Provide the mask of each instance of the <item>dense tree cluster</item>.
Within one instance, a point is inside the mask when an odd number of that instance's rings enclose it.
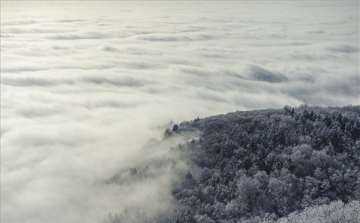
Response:
[[[360,205],[359,201],[352,201],[346,204],[341,201],[336,201],[326,205],[318,205],[307,208],[301,212],[294,212],[283,218],[279,219],[276,223],[338,223],[336,222],[343,223],[355,223],[360,222]],[[273,223],[273,221],[268,221],[265,223]]]
[[[173,190],[173,195],[178,203],[178,208],[174,216],[157,221],[164,223],[200,223],[275,222],[296,222],[297,217],[304,219],[303,215],[315,215],[320,210],[330,209],[337,205],[345,212],[352,206],[359,214],[359,203],[355,201],[360,199],[360,106],[348,106],[340,108],[325,108],[302,106],[298,108],[292,108],[287,105],[284,109],[237,112],[182,123],[172,129],[178,133],[199,129],[202,133],[200,138],[192,140],[188,143],[192,156],[192,170],[186,175],[182,184]],[[170,136],[172,131],[168,131],[165,135]]]

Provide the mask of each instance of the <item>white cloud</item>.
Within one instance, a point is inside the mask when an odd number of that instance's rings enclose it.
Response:
[[[142,149],[149,138],[161,139],[163,130],[156,130],[156,126],[165,124],[172,119],[176,122],[243,109],[278,108],[286,104],[295,106],[304,103],[319,105],[336,105],[359,104],[359,77],[358,6],[353,2],[217,2],[100,2],[10,2],[1,2],[2,11],[1,24],[1,110],[1,178],[1,221],[10,223],[75,222],[101,222],[110,213],[120,213],[126,208],[143,210],[148,217],[172,210],[171,188],[178,178],[187,168],[186,159],[179,154],[169,152],[168,147],[182,143],[181,139],[168,145]],[[129,175],[132,167],[147,174],[147,178]],[[169,165],[168,161],[174,161],[175,165]]]

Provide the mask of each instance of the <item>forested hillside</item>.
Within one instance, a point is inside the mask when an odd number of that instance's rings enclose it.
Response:
[[[187,143],[192,156],[191,163],[191,170],[186,175],[182,184],[173,189],[173,194],[179,206],[172,217],[165,217],[156,222],[196,223],[274,222],[360,222],[360,171],[360,106],[348,106],[340,108],[324,108],[303,106],[296,108],[287,106],[283,109],[237,112],[201,119],[197,118],[193,121],[174,125],[173,130],[168,129],[165,133],[165,140],[195,129],[201,130],[201,136]]]
[[[165,131],[163,141],[151,140],[146,147],[146,153],[152,153],[159,147],[171,147],[166,156],[151,162],[146,162],[133,168],[124,170],[106,182],[111,183],[136,182],[149,178],[160,177],[169,170],[183,177],[176,181],[172,194],[175,205],[170,212],[165,210],[155,217],[139,209],[129,208],[118,214],[109,214],[105,223],[136,223],[140,222],[153,223],[310,223],[360,223],[360,106],[350,106],[339,108],[326,108],[302,106],[295,109],[285,105],[284,109],[274,109],[237,112],[200,119],[173,125]],[[182,162],[187,162],[188,172],[182,172]],[[170,145],[174,142],[184,142],[179,139],[188,141],[175,147]]]

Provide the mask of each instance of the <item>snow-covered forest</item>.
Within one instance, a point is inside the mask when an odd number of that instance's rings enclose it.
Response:
[[[160,216],[148,222],[175,223],[247,223],[268,222],[288,223],[292,222],[335,223],[343,222],[354,223],[360,221],[360,106],[351,106],[335,108],[308,107],[304,105],[296,108],[286,106],[282,109],[278,109],[237,112],[180,123],[165,131],[164,142],[196,130],[202,131],[199,137],[173,148],[172,151],[181,150],[188,150],[191,155],[190,164],[191,168],[172,192],[177,204],[175,214],[168,216]],[[120,215],[110,215],[107,222],[131,222],[131,215],[141,215],[141,213],[128,211]],[[132,170],[132,177],[136,178],[144,173]]]

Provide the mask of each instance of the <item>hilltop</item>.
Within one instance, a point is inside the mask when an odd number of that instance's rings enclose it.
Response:
[[[177,146],[171,146],[170,155],[163,159],[147,164],[145,168],[129,169],[126,181],[141,179],[145,177],[161,175],[165,169],[174,169],[182,176],[172,190],[175,207],[171,214],[164,212],[159,216],[148,218],[145,212],[134,210],[127,210],[120,214],[110,215],[106,222],[112,223],[125,222],[178,223],[269,223],[312,222],[316,223],[347,222],[352,223],[359,222],[360,210],[360,106],[352,106],[327,108],[303,106],[296,108],[285,106],[284,109],[272,109],[249,111],[241,111],[183,122],[166,129],[163,141],[150,141],[147,151],[150,152],[166,143],[186,137],[185,143],[181,143]],[[187,162],[189,171],[184,173],[178,168],[180,160]],[[117,181],[125,173],[119,173],[113,181]]]
[[[173,190],[173,194],[179,205],[177,212],[170,221],[168,217],[160,222],[202,222],[206,223],[219,222],[227,223],[244,222],[307,222],[311,219],[317,222],[355,222],[360,220],[360,171],[360,106],[350,106],[334,108],[327,108],[303,106],[296,108],[285,106],[284,109],[272,109],[252,111],[240,111],[181,123],[173,128],[178,134],[196,129],[201,131],[201,137],[193,140],[187,144],[192,154],[192,170],[187,173],[182,184]],[[304,213],[297,213],[304,210]]]

